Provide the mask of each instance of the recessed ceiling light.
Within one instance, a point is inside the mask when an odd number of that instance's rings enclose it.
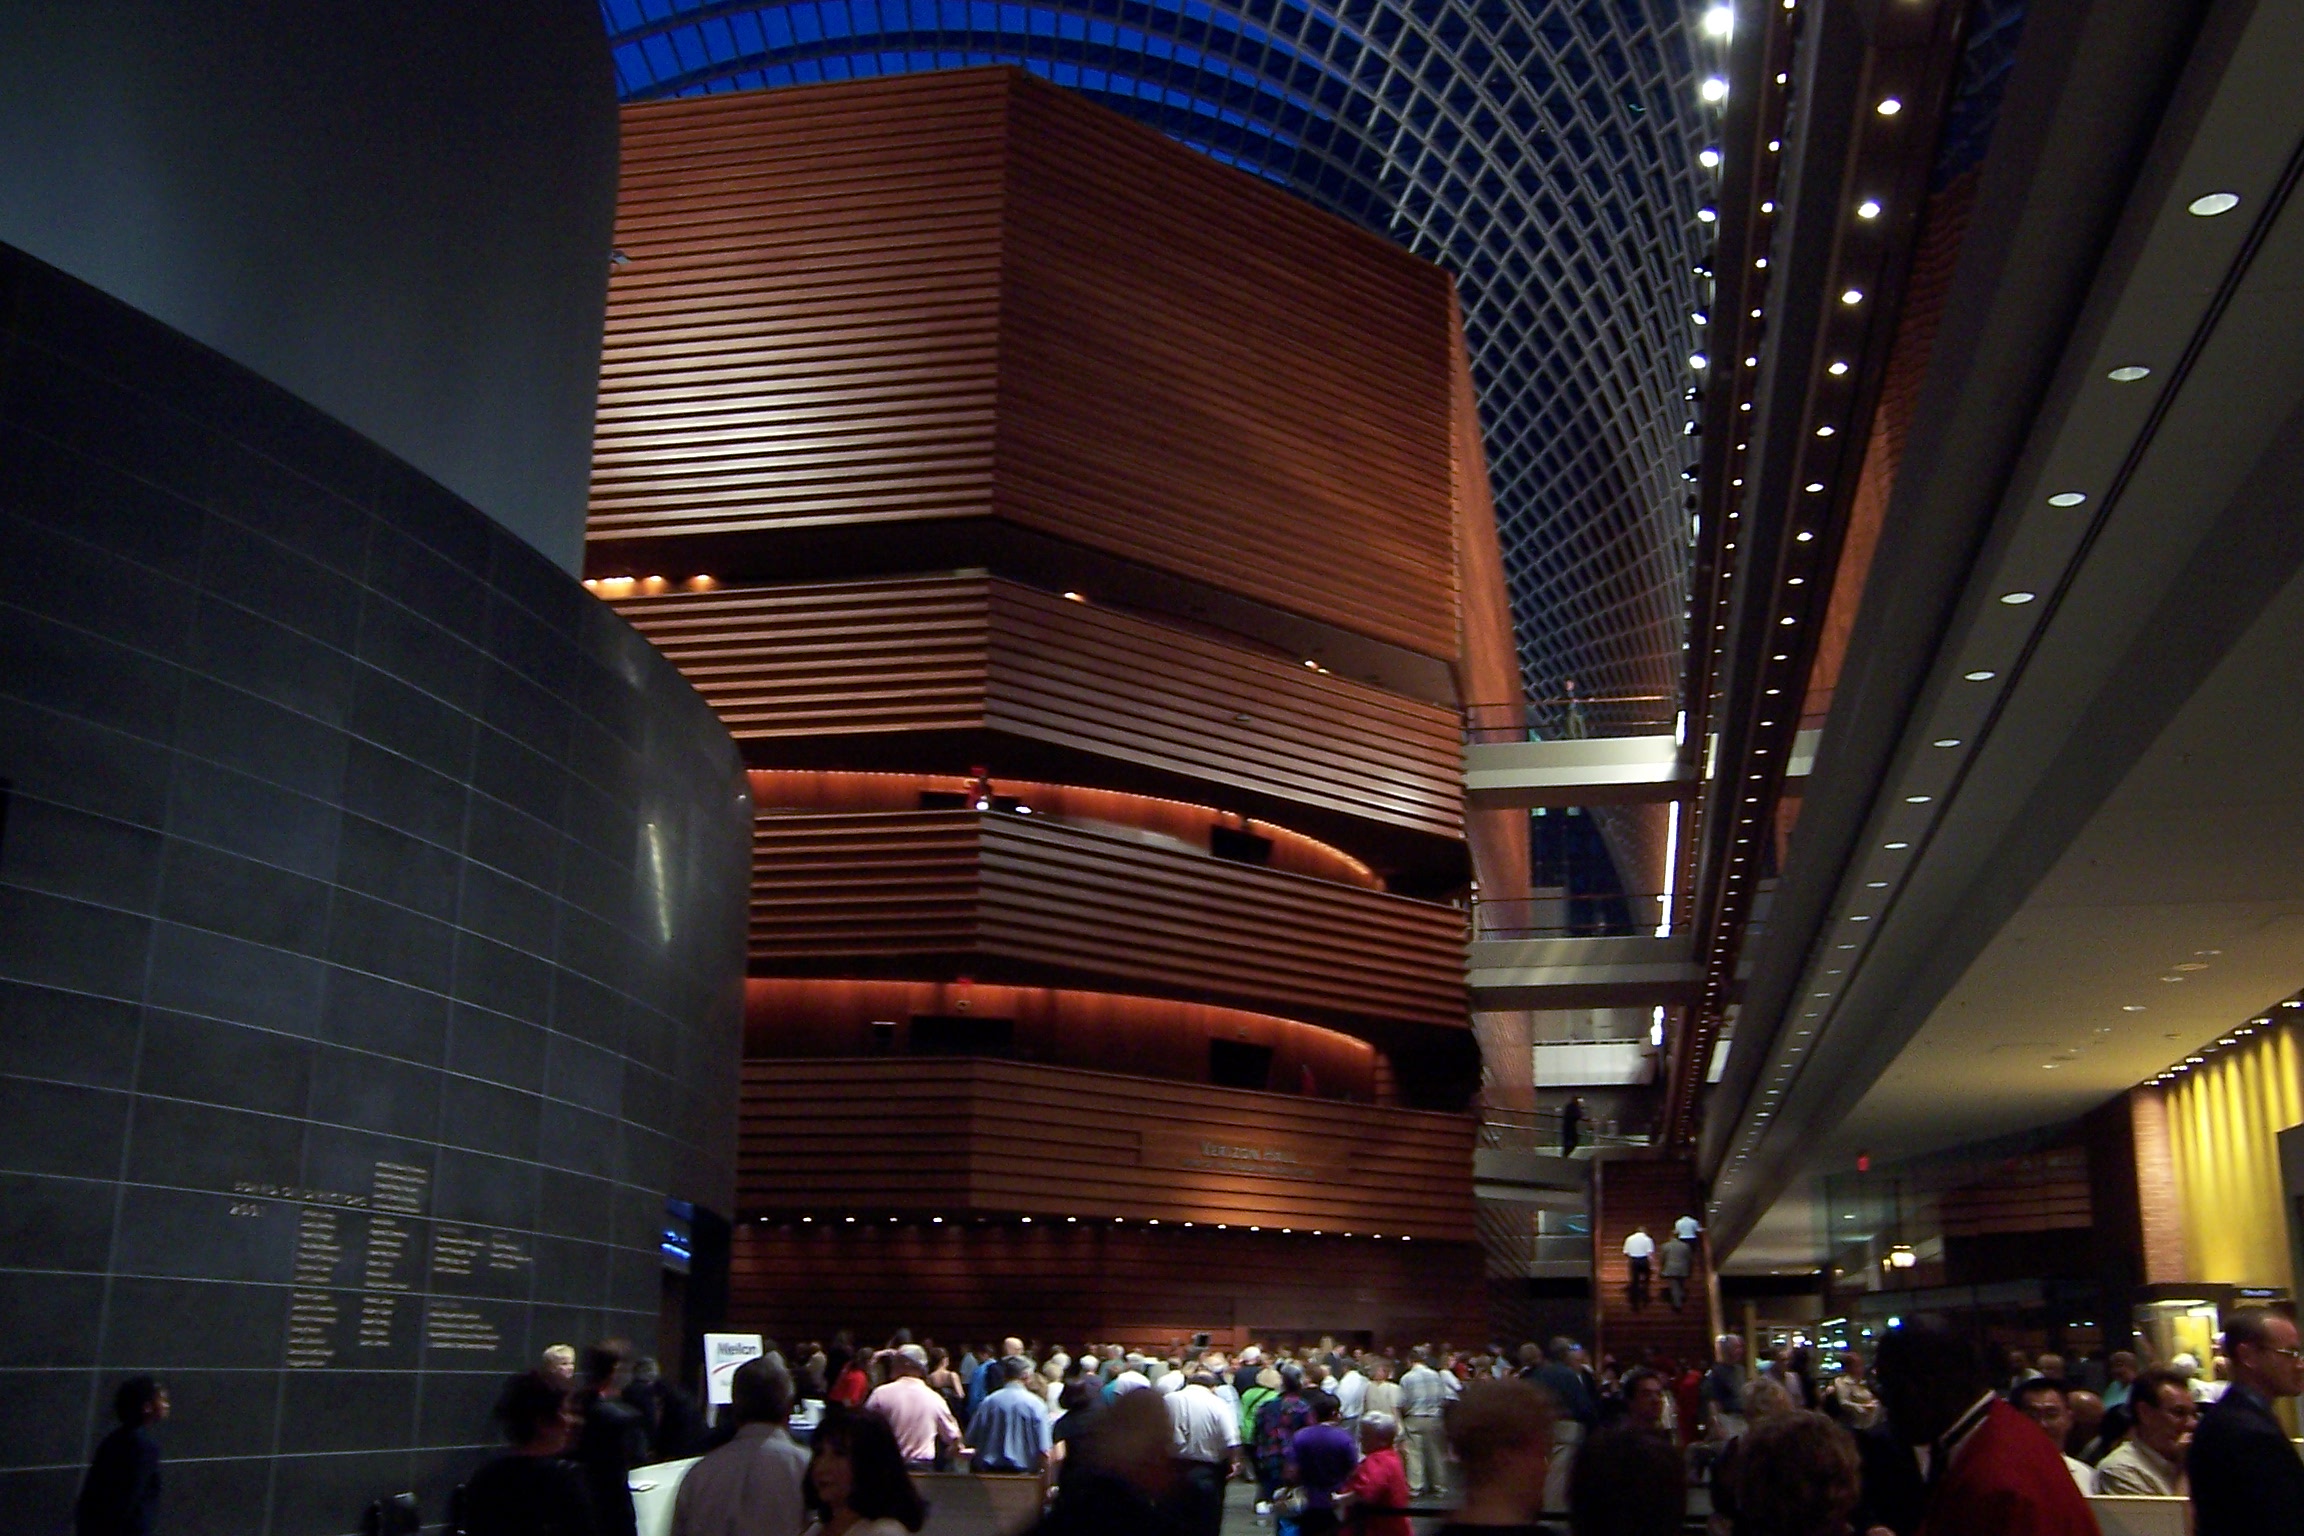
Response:
[[[2049,505],[2059,507],[2070,507],[2082,504],[2087,500],[2085,493],[2067,491],[2055,494],[2047,498]]]
[[[2122,1005],[2122,1011],[2134,1013],[2139,1012],[2146,1011],[2146,1005],[2136,1004]]]
[[[1894,116],[1900,112],[1902,104],[1898,98],[1892,97],[1882,98],[1876,107],[1876,112],[1882,116]]]
[[[1849,365],[1844,361],[1837,360],[1828,366],[1827,372],[1834,376],[1845,375],[1849,370]]]
[[[1893,851],[1906,849],[1911,845],[1904,841],[1891,841],[1883,844],[1882,848]]]
[[[1698,158],[1701,165],[1707,168],[1715,168],[1721,164],[1721,154],[1718,149],[1708,147],[1700,151]]]
[[[1706,78],[1700,86],[1699,93],[1702,100],[1708,103],[1718,103],[1725,100],[1729,93],[1729,85],[1725,79],[1716,76]]]
[[[1810,493],[1820,493],[1826,488],[1822,482],[1810,482],[1805,486],[1805,490]]]
[[[1725,4],[1715,4],[1704,12],[1702,19],[1703,30],[1708,36],[1725,39],[1731,36],[1734,26],[1734,11],[1732,6]]]
[[[1864,295],[1860,289],[1852,287],[1845,290],[1841,296],[1841,302],[1845,305],[1854,305],[1862,302]]]
[[[1856,211],[1858,217],[1867,220],[1877,218],[1882,210],[1881,205],[1875,200],[1867,199],[1858,205]]]
[[[2140,365],[2127,365],[2111,369],[2107,376],[2110,380],[2123,383],[2138,381],[2150,376],[2151,368]]]
[[[2216,192],[2201,196],[2188,203],[2188,211],[2194,215],[2204,217],[2218,216],[2230,211],[2239,205],[2240,199],[2238,195],[2228,192]]]
[[[1802,530],[1795,535],[1795,541],[1803,543],[1812,541],[1814,535],[1812,531]]]
[[[1906,796],[1906,803],[1915,805],[1929,803],[1932,797],[1925,795]]]
[[[2036,599],[2036,593],[2019,590],[2002,594],[1998,601],[2006,605],[2017,606],[2030,603]]]
[[[1870,881],[1866,883],[1866,888],[1871,889],[1882,889],[1886,888],[1888,882],[1884,881]]]
[[[1700,223],[1710,224],[1717,221],[1717,212],[1710,207],[1702,207],[1697,210],[1697,218]]]
[[[1956,748],[1962,744],[1959,738],[1942,738],[1934,740],[1931,744],[1937,748]]]
[[[1835,435],[1836,429],[1828,424],[1817,427],[1815,435],[1821,438]]]
[[[1974,670],[1964,674],[1964,679],[1973,682],[1979,682],[1991,680],[1997,676],[1996,672],[1989,670]]]

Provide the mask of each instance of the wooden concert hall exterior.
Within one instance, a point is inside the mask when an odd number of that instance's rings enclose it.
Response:
[[[724,717],[748,759],[757,809],[746,1051],[728,1322],[790,1338],[850,1329],[1146,1342],[1329,1332],[1395,1341],[1479,1335],[1486,1302],[1471,1177],[1482,1060],[1466,1005],[1463,896],[1526,880],[1525,828],[1465,815],[1458,704],[1512,685],[1511,631],[1450,278],[1381,239],[1020,72],[993,68],[629,106],[596,449],[587,582],[666,653]]]

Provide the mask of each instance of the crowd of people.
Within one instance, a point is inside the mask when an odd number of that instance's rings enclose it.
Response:
[[[692,1456],[672,1509],[673,1536],[896,1536],[921,1530],[929,1509],[916,1475],[961,1470],[1020,1479],[1050,1536],[1218,1536],[1231,1482],[1252,1483],[1255,1516],[1278,1536],[1410,1536],[1409,1514],[1450,1510],[1443,1531],[1539,1532],[1546,1508],[1565,1508],[1570,1536],[1662,1536],[1687,1529],[1691,1488],[1706,1488],[1715,1536],[2087,1536],[2098,1529],[2085,1494],[2148,1494],[2189,1499],[2196,1536],[2304,1536],[2304,1467],[2273,1407],[2304,1390],[2304,1359],[2291,1317],[2259,1306],[2226,1317],[2220,1381],[2111,1355],[2097,1391],[2076,1384],[2056,1356],[1990,1362],[1969,1335],[1922,1321],[1890,1330],[1871,1364],[1845,1352],[1825,1371],[1806,1348],[1780,1348],[1752,1371],[1740,1337],[1722,1337],[1708,1362],[1591,1360],[1572,1339],[1465,1353],[1445,1344],[1381,1351],[1324,1340],[1301,1348],[1047,1349],[1018,1337],[951,1350],[904,1332],[864,1350],[845,1337],[766,1352],[734,1371],[727,1412],[709,1429],[691,1397],[613,1340],[583,1353],[559,1345],[506,1387],[495,1412],[510,1446],[459,1489],[450,1528],[474,1536],[634,1536],[633,1468]],[[159,1487],[155,1427],[169,1412],[165,1385],[141,1378],[120,1390],[120,1428],[100,1448],[82,1497],[81,1536],[149,1530]],[[797,1403],[817,1411],[801,1444],[789,1430]]]

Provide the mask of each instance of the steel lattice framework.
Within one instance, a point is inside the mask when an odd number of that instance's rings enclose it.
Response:
[[[716,0],[601,0],[627,101],[998,63],[1018,64],[1388,236],[1458,276],[1528,690],[1542,699],[1573,677],[1582,695],[1676,694],[1685,639],[1689,354],[1702,346],[1693,315],[1710,174],[1697,161],[1712,126],[1696,88],[1715,53],[1675,0],[1381,0],[1309,7],[1275,0],[995,3],[990,0],[802,0],[777,5]]]

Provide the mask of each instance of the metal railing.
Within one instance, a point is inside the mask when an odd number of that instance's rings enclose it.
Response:
[[[1523,899],[1474,901],[1471,912],[1471,937],[1483,940],[1509,940],[1543,938],[1642,936],[1653,934],[1666,917],[1663,894],[1604,892],[1573,892]],[[1673,899],[1672,928],[1676,932],[1687,923],[1685,898]]]
[[[1481,1111],[1480,1146],[1502,1150],[1559,1154],[1561,1147],[1561,1114],[1557,1109],[1519,1110],[1487,1106]],[[1645,1130],[1626,1130],[1618,1121],[1586,1118],[1579,1130],[1579,1149],[1598,1147],[1650,1146],[1652,1138]]]
[[[1566,740],[1663,734],[1675,729],[1677,702],[1670,694],[1586,694],[1564,692],[1558,695],[1519,702],[1466,704],[1462,708],[1466,742],[1478,744],[1543,740]]]

